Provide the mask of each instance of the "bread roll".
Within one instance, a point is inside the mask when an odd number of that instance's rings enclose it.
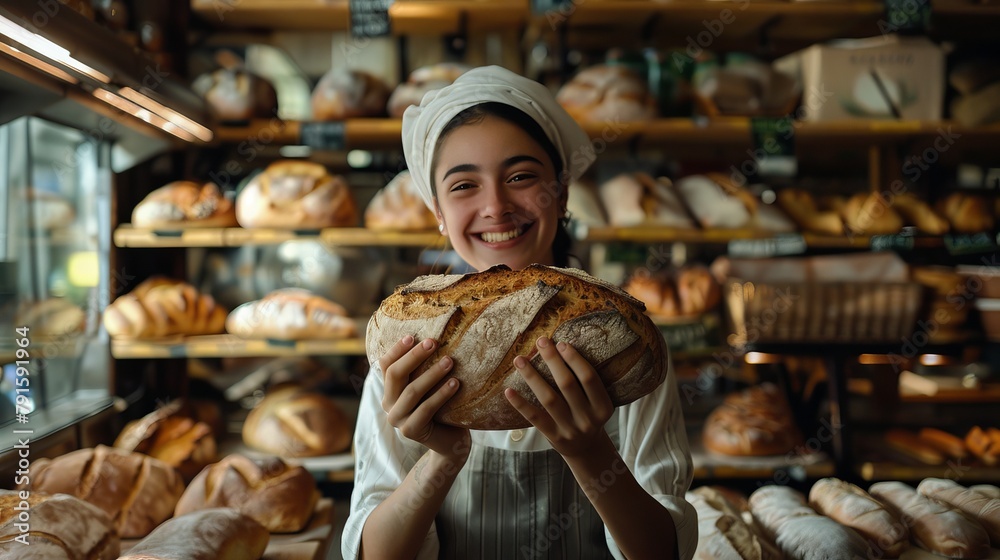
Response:
[[[293,160],[285,160],[272,163],[245,186],[237,196],[236,213],[239,224],[246,228],[285,228],[308,229],[354,226],[358,224],[358,213],[354,197],[349,187],[342,177],[329,175],[322,165],[310,162]]]
[[[650,94],[644,80],[627,68],[620,66],[596,65],[583,70],[576,75],[557,92],[556,100],[577,122],[616,122],[645,120],[655,118],[658,114],[655,100]]]
[[[935,428],[922,428],[917,435],[920,439],[940,452],[952,458],[960,461],[968,458],[969,452],[965,445],[964,441],[960,438],[951,434]]]
[[[323,339],[343,339],[357,336],[357,331],[354,321],[347,316],[347,311],[340,305],[303,289],[293,288],[283,288],[272,292],[261,299],[242,304],[232,311],[226,321],[226,329],[229,333],[246,338],[261,338],[281,340]]]
[[[319,497],[319,493],[314,476],[300,466],[290,466],[275,456],[258,464],[244,456],[233,454],[206,468],[190,483],[178,502],[174,514],[178,516],[207,508],[228,507],[252,518],[273,533],[299,532],[305,527],[312,515]]]
[[[666,376],[667,352],[664,338],[643,311],[645,306],[620,289],[578,270],[532,265],[517,272],[500,265],[478,273],[463,275],[423,276],[401,287],[384,300],[368,324],[366,346],[369,363],[374,363],[404,336],[413,335],[417,341],[431,337],[439,342],[434,353],[412,374],[417,377],[446,354],[454,360],[451,374],[462,382],[457,392],[441,409],[435,419],[444,423],[481,430],[526,428],[531,425],[510,405],[503,393],[508,386],[537,405],[533,393],[513,366],[514,357],[522,354],[553,387],[555,381],[534,345],[541,335],[571,344],[596,368],[616,406],[631,402],[655,389]]]
[[[199,511],[168,520],[126,552],[119,560],[258,560],[263,556],[270,538],[268,531],[261,525],[249,517],[229,508],[214,508]]]
[[[608,213],[610,225],[617,227],[628,227],[645,225],[692,229],[696,226],[669,179],[662,177],[656,179],[644,173],[623,173],[601,184],[599,188],[599,195]]]
[[[898,233],[904,225],[902,217],[890,206],[888,201],[878,193],[859,193],[848,199],[842,211],[842,217],[844,222],[851,231],[858,234],[867,235],[889,234]]]
[[[835,478],[823,478],[814,483],[809,494],[809,505],[819,513],[855,530],[869,542],[874,544],[888,558],[897,558],[909,545],[909,532],[906,524],[887,510],[884,505],[857,486]]]
[[[53,459],[39,459],[32,463],[30,468],[32,475],[29,490],[36,492],[69,494],[91,503],[107,513],[121,538],[141,538],[170,516],[185,486],[176,470],[162,462],[146,455],[100,445],[95,448],[77,450]]]
[[[701,487],[686,494],[685,499],[698,511],[698,543],[694,558],[698,560],[781,560],[783,556],[776,546],[759,533],[756,527],[743,518],[741,511],[716,489],[707,487]]]
[[[778,387],[769,382],[727,396],[722,404],[712,411],[706,419],[703,434],[703,443],[709,451],[726,455],[745,456],[780,455],[791,451],[801,443],[801,437],[786,399]]]
[[[68,226],[75,220],[75,209],[67,199],[57,194],[33,188],[25,190],[24,197],[26,202],[32,210],[32,226],[38,230],[47,231]]]
[[[178,470],[185,481],[190,481],[206,466],[217,459],[217,444],[211,428],[208,424],[195,420],[183,411],[184,404],[183,400],[176,400],[136,420],[129,422],[115,440],[114,447],[121,449],[140,452],[160,460]]]
[[[990,497],[973,489],[964,487],[951,479],[926,478],[917,485],[917,492],[931,499],[946,503],[979,522],[986,531],[994,548],[1000,548],[1000,497]]]
[[[892,200],[892,206],[902,217],[907,225],[915,226],[920,231],[933,235],[942,235],[948,232],[950,225],[947,219],[940,215],[927,203],[908,193],[902,193],[895,196]]]
[[[938,201],[935,208],[950,222],[952,230],[958,233],[972,233],[991,232],[994,227],[994,217],[989,204],[985,197],[958,192],[954,192]]]
[[[829,235],[842,235],[844,228],[844,223],[839,213],[831,210],[821,211],[811,194],[805,190],[793,188],[778,190],[776,201],[779,207],[787,213],[803,231]]]
[[[379,190],[366,208],[364,216],[366,228],[377,230],[411,231],[434,230],[437,226],[437,221],[434,214],[425,204],[420,196],[413,187],[408,170],[398,173],[384,188]]]
[[[673,282],[669,277],[637,274],[632,274],[623,287],[624,291],[644,304],[648,314],[653,317],[669,318],[679,316],[681,312],[677,297],[676,290]]]
[[[981,461],[988,466],[994,466],[1000,463],[1000,430],[993,428],[982,429],[978,426],[974,426],[967,434],[965,438],[966,447]]]
[[[23,304],[19,307],[15,321],[18,326],[28,326],[32,335],[37,336],[53,337],[72,336],[84,332],[86,328],[86,315],[84,310],[66,298],[48,298],[37,302]]]
[[[267,80],[242,68],[222,68],[209,73],[203,74],[193,81],[192,88],[196,93],[204,98],[213,117],[220,121],[244,121],[254,118],[266,118],[275,116],[278,108],[277,90]]]
[[[186,283],[161,277],[153,277],[138,285],[133,291],[118,298],[105,309],[103,316],[105,328],[112,337],[135,339],[146,339],[177,335],[201,335],[222,333],[227,313],[210,295],[200,293],[192,286]]]
[[[884,440],[889,447],[921,462],[932,465],[940,465],[945,463],[946,459],[944,455],[934,446],[924,441],[915,434],[906,430],[897,428],[892,428],[885,433]]]
[[[203,227],[237,227],[234,203],[224,196],[217,185],[210,182],[200,185],[191,181],[175,181],[154,190],[138,203],[132,213],[132,226],[139,228],[180,228]]]
[[[682,315],[696,315],[712,309],[718,305],[721,299],[721,291],[718,284],[706,266],[686,266],[679,271],[677,277],[677,292]]]
[[[351,443],[351,425],[345,414],[336,403],[322,394],[310,392],[296,386],[282,386],[271,391],[249,413],[242,427],[243,442],[255,449],[283,457],[303,457],[327,455],[344,451]]]
[[[677,190],[701,226],[705,228],[717,228],[728,229],[749,227],[756,210],[756,201],[749,193],[727,181],[722,183],[706,175],[690,175],[679,180],[676,184]]]
[[[419,105],[423,97],[427,92],[439,89],[451,84],[462,74],[471,68],[463,64],[449,63],[439,63],[419,68],[410,73],[407,81],[398,85],[393,91],[387,103],[387,110],[390,116],[396,118],[401,118],[406,109],[411,105]]]
[[[337,120],[362,117],[376,117],[384,114],[389,92],[388,86],[378,77],[364,71],[333,68],[321,77],[312,93],[311,99],[313,119],[318,121]]]
[[[909,521],[912,540],[922,548],[932,553],[957,558],[984,558],[989,555],[989,538],[986,532],[978,523],[967,518],[957,510],[921,495],[913,487],[901,482],[881,482],[872,485],[868,492],[884,504],[898,517]]]
[[[871,548],[857,532],[836,522],[828,517],[818,514],[808,506],[802,494],[788,487],[769,485],[755,490],[749,499],[752,515],[788,557],[798,560],[856,560],[860,558],[876,558]]]
[[[50,495],[39,492],[31,492],[22,497],[19,492],[0,489],[0,558],[24,560],[113,560],[119,557],[120,542],[108,516],[104,511],[75,497],[64,494]]]
[[[568,189],[567,206],[567,212],[574,223],[589,227],[607,227],[609,223],[605,206],[601,201],[598,188],[588,179],[582,178],[571,183]]]

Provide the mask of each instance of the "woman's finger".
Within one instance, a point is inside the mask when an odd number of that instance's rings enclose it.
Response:
[[[384,366],[383,373],[385,381],[385,390],[383,400],[383,408],[388,412],[398,399],[400,394],[409,383],[412,372],[434,351],[436,344],[432,339],[426,339],[415,345],[413,337],[408,335],[395,345],[383,358],[379,360],[380,366]]]
[[[587,401],[586,408],[595,417],[602,419],[609,418],[614,408],[609,394],[603,381],[593,365],[570,344],[560,341],[555,347],[565,362],[573,371]]]
[[[566,363],[553,340],[541,336],[536,343],[539,352],[546,363],[568,407],[570,417],[578,422],[582,420],[586,421],[590,417],[589,408],[590,404],[578,378],[577,373],[567,361]]]
[[[504,394],[508,401],[530,424],[551,441],[557,434],[557,428],[555,422],[546,411],[530,403],[515,390],[511,388],[505,390]]]
[[[560,392],[553,388],[549,384],[537,371],[524,356],[516,356],[513,363],[535,396],[540,405],[551,418],[558,424],[564,424],[573,420],[571,412],[568,405]]]
[[[434,416],[440,409],[457,391],[459,387],[459,381],[454,378],[450,378],[436,390],[428,394],[427,398],[414,409],[410,415],[407,421],[415,426],[423,426],[428,425],[434,422]]]
[[[399,396],[393,408],[404,411],[408,414],[419,406],[421,402],[448,373],[454,364],[452,358],[444,356],[431,366],[423,373],[408,383]]]

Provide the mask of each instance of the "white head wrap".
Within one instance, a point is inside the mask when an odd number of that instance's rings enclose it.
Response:
[[[582,129],[557,102],[549,90],[541,84],[498,66],[488,66],[473,69],[460,76],[452,85],[426,93],[419,106],[410,106],[404,113],[402,121],[402,139],[404,155],[413,185],[429,208],[434,209],[434,195],[432,161],[440,134],[451,119],[467,108],[487,102],[499,102],[521,110],[538,123],[561,156],[564,171],[570,181],[578,179],[597,157],[588,136]]]

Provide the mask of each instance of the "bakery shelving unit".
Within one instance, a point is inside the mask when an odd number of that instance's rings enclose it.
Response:
[[[121,248],[164,248],[235,247],[277,244],[292,240],[318,241],[331,246],[430,247],[443,244],[444,239],[436,232],[375,231],[364,228],[327,228],[312,230],[272,229],[267,228],[249,229],[236,227],[228,228],[192,228],[180,230],[163,230],[135,228],[128,224],[121,224],[114,231],[114,245]]]
[[[175,340],[153,341],[146,340],[136,341],[112,339],[111,344],[111,355],[117,359],[195,358],[252,357],[274,357],[313,355],[365,356],[364,341],[361,337],[337,340],[308,340],[284,341],[261,339],[245,339],[229,334],[182,337]]]

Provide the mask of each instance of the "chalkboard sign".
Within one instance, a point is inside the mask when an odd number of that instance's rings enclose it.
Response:
[[[879,22],[882,33],[922,33],[928,29],[931,15],[931,0],[886,0],[886,13],[887,23]]]
[[[561,10],[566,10],[571,8],[573,3],[572,0],[532,0],[531,3],[532,11],[536,14],[544,14],[548,12],[557,12]]]
[[[300,125],[300,144],[308,146],[315,149],[332,150],[341,150],[345,148],[345,123],[341,121],[333,121],[329,122],[305,122]]]
[[[801,234],[790,234],[762,239],[735,239],[729,241],[727,249],[729,256],[749,258],[802,254],[806,252],[807,246],[805,240]]]
[[[976,234],[946,234],[944,237],[944,243],[947,250],[950,255],[956,255],[980,253],[985,252],[993,252],[1000,249],[1000,235],[995,235],[991,233],[984,232]]]
[[[764,117],[754,117],[750,119],[750,129],[753,146],[752,154],[757,163],[758,171],[761,175],[776,176],[795,176],[797,172],[797,161],[795,156],[794,120],[790,115],[778,118]]]
[[[887,251],[910,250],[914,249],[915,241],[913,235],[901,234],[891,234],[889,235],[872,235],[870,241],[870,248],[874,251]]]
[[[350,0],[349,5],[351,24],[351,36],[356,37],[380,37],[389,36],[391,32],[388,10],[394,0]]]

